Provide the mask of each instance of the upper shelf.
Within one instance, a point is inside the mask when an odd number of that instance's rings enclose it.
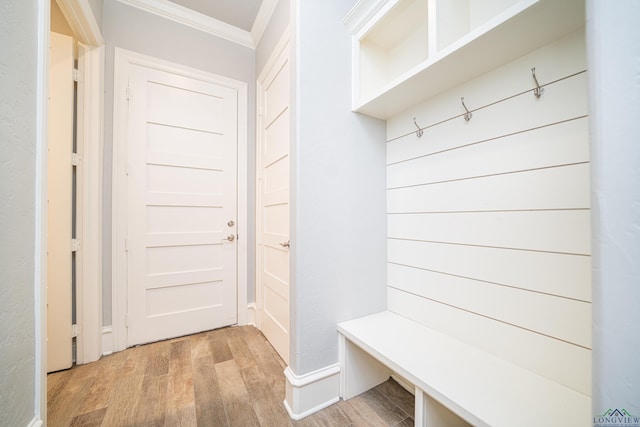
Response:
[[[352,110],[386,120],[417,103],[526,54],[584,26],[584,0],[360,0],[344,21],[352,31],[353,44],[353,105]]]

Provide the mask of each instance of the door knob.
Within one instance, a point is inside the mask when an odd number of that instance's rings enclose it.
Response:
[[[285,242],[281,242],[280,244],[282,247],[286,247],[286,248],[290,247],[290,242],[289,240]]]
[[[235,235],[233,234],[229,234],[227,237],[222,239],[223,241],[226,240],[230,242],[233,242],[235,239]]]

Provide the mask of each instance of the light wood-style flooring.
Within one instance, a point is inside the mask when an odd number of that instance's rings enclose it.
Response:
[[[251,326],[226,328],[136,347],[104,357],[99,361],[48,375],[48,423],[49,427],[70,426],[223,426],[238,427],[261,426],[302,426],[306,427],[325,426],[413,426],[414,397],[392,380],[348,401],[342,401],[299,421],[291,421],[283,405],[285,392],[284,363],[259,331]]]

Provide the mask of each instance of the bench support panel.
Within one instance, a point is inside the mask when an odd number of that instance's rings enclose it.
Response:
[[[416,386],[415,393],[415,426],[426,427],[470,427],[471,425],[444,406],[432,398]]]
[[[388,380],[393,371],[339,333],[339,352],[341,377],[340,382],[340,391],[342,399],[347,400],[360,394]],[[426,427],[467,427],[471,425],[417,387],[415,387],[415,411],[414,416],[415,426]]]
[[[390,369],[357,346],[352,343],[339,333],[339,354],[341,374],[340,389],[341,396],[345,401],[356,396],[388,380],[392,372]]]

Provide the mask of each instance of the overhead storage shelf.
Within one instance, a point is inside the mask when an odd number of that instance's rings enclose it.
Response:
[[[387,119],[438,93],[467,81],[549,43],[584,26],[584,0],[361,0],[344,20],[352,32],[353,110],[382,119]]]

